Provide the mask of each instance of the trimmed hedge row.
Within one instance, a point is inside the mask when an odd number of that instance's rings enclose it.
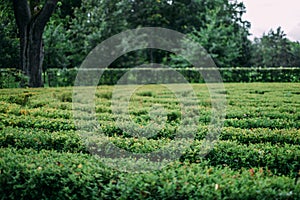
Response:
[[[26,80],[26,78],[20,70],[12,68],[10,68],[2,69],[4,68],[0,69],[0,88],[16,88],[20,87],[21,82]]]
[[[113,171],[106,168],[94,159],[87,155],[66,153],[60,153],[53,151],[42,151],[38,152],[31,149],[18,150],[11,148],[0,148],[0,155],[1,158],[0,163],[0,199],[95,199],[100,196],[105,184],[109,183],[111,179],[115,179],[116,175]]]
[[[289,175],[297,173],[300,169],[300,149],[299,145],[291,145],[287,144],[281,145],[275,145],[270,143],[266,143],[250,144],[248,145],[230,141],[221,141],[214,145],[212,150],[208,152],[204,159],[209,161],[210,165],[216,166],[221,165],[228,166],[233,169],[247,168],[256,167],[267,167],[275,173]],[[186,160],[190,162],[200,162],[204,158],[201,154],[203,146],[202,146],[200,140],[198,146],[197,143],[191,146],[189,150],[182,156],[181,160]]]
[[[226,119],[224,123],[224,126],[229,127],[231,126],[237,128],[249,129],[254,128],[261,128],[280,129],[295,128],[299,129],[300,127],[300,122],[299,120],[291,119],[272,119],[264,117],[253,117],[255,118],[243,119],[239,119],[235,118],[231,119]]]
[[[223,82],[299,82],[300,78],[300,68],[221,68],[219,70],[223,80]],[[181,81],[174,76],[169,76],[172,70],[164,69],[137,69],[135,68],[133,73],[129,76],[132,78],[128,81],[143,83],[147,83],[155,81],[160,82],[177,83]],[[73,86],[78,70],[79,69],[49,69],[47,72],[48,81],[48,85],[52,87],[55,86],[57,87],[62,86]],[[203,68],[199,70],[194,68],[188,69],[182,68],[184,69],[177,68],[176,71],[183,75],[188,82],[193,83],[204,83],[205,81],[201,75],[201,73],[213,76],[213,70]],[[99,81],[99,85],[112,85],[116,84],[123,75],[131,69],[106,69],[103,73]],[[88,77],[85,78],[89,81]]]
[[[205,163],[199,164],[173,163],[161,170],[143,174],[130,174],[117,172],[107,168],[94,158],[90,156],[81,154],[60,153],[53,151],[42,151],[38,152],[28,149],[20,150],[12,149],[0,149],[0,190],[0,199],[225,199],[300,199],[300,184],[295,184],[295,179],[289,177],[273,175],[267,168],[250,168],[234,171],[227,167],[210,167]]]
[[[5,147],[10,146],[18,148],[33,148],[37,150],[40,149],[51,149],[59,151],[69,151],[73,152],[84,151],[84,147],[79,134],[75,130],[55,131],[50,131],[46,129],[34,128],[21,128],[8,126],[1,129],[0,132],[0,146]],[[276,145],[283,145],[285,144],[296,145],[300,144],[300,129],[271,129],[265,128],[245,129],[229,127],[223,127],[218,139],[224,141],[224,140],[235,141],[241,144],[251,144],[268,143]],[[165,132],[163,136],[161,131],[158,135],[148,139],[144,138],[137,139],[133,137],[128,133],[126,134],[120,129],[112,129],[103,125],[104,134],[112,138],[116,138],[113,140],[127,140],[133,143],[146,140],[144,141],[166,140],[170,140],[175,132],[171,130]],[[208,126],[201,126],[195,136],[195,140],[204,140],[208,132]],[[119,132],[114,132],[115,130],[119,130]]]
[[[281,144],[286,144],[299,145],[300,143],[300,130],[298,129],[273,129],[263,128],[247,129],[228,127],[224,127],[221,134],[220,135],[219,139],[221,140],[225,140],[238,141],[239,143],[248,144],[262,143]]]
[[[238,199],[259,199],[263,200],[272,199],[295,199],[299,198],[299,185],[293,185],[294,179],[291,179],[284,176],[280,177],[272,175],[268,170],[269,169],[259,168],[243,169],[235,172],[227,167],[210,167],[204,164],[185,164],[175,163],[168,168],[152,175],[153,174],[133,174],[128,177],[124,176],[116,184],[116,189],[111,186],[107,192],[107,195],[114,199],[179,199]]]
[[[299,93],[298,84],[284,83],[271,84],[255,83],[253,84],[225,84],[228,101],[228,112],[218,141],[210,151],[204,156],[202,143],[207,133],[210,116],[210,103],[205,84],[193,85],[200,100],[200,117],[197,131],[185,129],[185,133],[195,133],[195,141],[190,142],[191,146],[181,154],[180,161],[173,162],[159,171],[153,171],[146,174],[129,174],[121,172],[125,164],[136,169],[150,170],[152,165],[141,160],[137,162],[120,156],[115,159],[101,158],[106,162],[116,162],[118,169],[109,169],[93,156],[88,153],[72,119],[72,88],[59,88],[2,90],[0,98],[0,199],[191,199],[300,199],[300,171]],[[96,94],[96,116],[104,133],[109,137],[107,141],[100,137],[98,145],[105,144],[108,140],[122,149],[138,153],[152,152],[166,146],[174,137],[180,123],[181,116],[172,92],[150,85],[136,91],[131,100],[130,115],[138,127],[147,125],[151,120],[148,109],[153,104],[160,104],[168,109],[164,128],[156,127],[158,134],[148,139],[134,136],[132,130],[136,130],[132,124],[121,124],[125,129],[117,127],[110,107],[113,87],[107,86],[100,87]],[[110,148],[105,155],[117,155]],[[83,125],[90,126],[90,120],[82,120]],[[168,155],[172,150],[166,150],[162,155]],[[92,142],[90,148],[97,146]],[[85,113],[84,109],[77,111]],[[122,114],[123,118],[129,117]],[[96,137],[91,141],[96,142]]]
[[[55,150],[61,152],[80,152],[87,153],[86,147],[84,146],[83,142],[78,134],[73,131],[69,131],[49,132],[48,130],[27,128],[20,128],[6,127],[0,131],[0,147],[11,147],[19,149],[30,148],[34,149],[38,151],[43,150],[41,149],[48,150]]]
[[[219,70],[224,82],[299,82],[300,78],[300,68],[220,68]],[[170,70],[165,68],[161,69],[138,69],[134,68],[135,72],[131,74],[131,81],[135,82],[137,80],[142,83],[148,83],[154,80],[161,82],[178,83],[179,79],[174,76],[170,76]],[[73,86],[78,72],[78,68],[66,69],[60,69],[52,68],[47,70],[45,83],[50,87]],[[0,69],[0,88],[6,88],[19,87],[21,81],[26,79],[18,69]],[[212,70],[203,68],[199,69],[191,68],[187,69],[183,68],[176,68],[175,70],[184,76],[187,81],[191,83],[203,83],[205,82],[200,73],[204,73],[213,76]],[[115,85],[123,75],[130,70],[125,68],[117,69],[106,69],[103,73],[99,81],[99,85]],[[89,80],[88,76],[88,72],[85,80]],[[98,69],[90,69],[93,70],[100,70]]]
[[[30,116],[17,116],[11,115],[13,116],[9,116],[6,114],[0,114],[0,129],[5,127],[8,126],[24,128],[34,128],[45,129],[51,132],[55,131],[74,130],[75,130],[75,126],[73,122],[67,119],[58,118],[60,119],[46,118],[40,117],[34,118]]]
[[[267,167],[274,172],[281,174],[289,175],[293,172],[296,173],[300,168],[300,148],[298,145],[269,143],[246,144],[242,144],[232,141],[220,141],[214,145],[213,149],[204,157],[201,153],[203,149],[202,142],[196,140],[186,151],[181,157],[182,161],[194,162],[198,163],[204,160],[209,161],[209,164],[214,166],[225,165],[235,169],[257,167]],[[50,132],[41,130],[27,129],[15,129],[9,127],[0,131],[0,147],[11,147],[20,149],[31,148],[38,151],[45,150],[54,150],[62,152],[82,152],[87,153],[86,148],[79,136],[74,132]],[[112,137],[108,139],[119,147],[132,152],[151,152],[159,149],[171,141],[168,139],[153,140],[130,138],[124,138]]]
[[[235,140],[241,143],[260,143],[265,142],[276,143],[300,144],[300,139],[299,132],[297,127],[300,127],[300,123],[290,123],[286,121],[282,121],[282,124],[270,124],[269,120],[264,120],[257,124],[248,119],[249,120],[225,120],[225,126],[220,135],[220,140]],[[51,118],[24,116],[18,116],[1,114],[0,117],[0,129],[4,129],[5,127],[24,128],[44,130],[50,133],[54,132],[76,131],[74,123],[69,120],[61,118]],[[110,121],[102,121],[100,127],[104,134],[111,137],[117,136],[126,137],[132,137],[131,133],[127,132],[116,126],[114,122]],[[177,125],[166,124],[163,129],[158,130],[157,134],[151,136],[151,139],[174,138],[176,133]],[[195,139],[204,139],[204,138],[208,131],[206,126],[199,125],[197,133],[195,135]],[[130,126],[126,128],[130,130]]]

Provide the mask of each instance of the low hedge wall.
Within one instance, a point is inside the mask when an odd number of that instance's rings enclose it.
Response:
[[[251,144],[239,143],[244,142],[242,136],[240,140],[232,141],[225,140],[217,142],[210,152],[204,157],[201,153],[203,148],[202,141],[197,140],[181,155],[181,161],[184,161],[192,163],[208,162],[211,166],[227,166],[233,169],[249,168],[254,167],[268,167],[273,173],[281,175],[292,175],[296,173],[300,170],[300,147],[296,145],[284,143],[271,143],[271,142]],[[0,131],[0,147],[4,148],[7,147],[19,149],[25,149],[29,148],[37,151],[48,150],[54,150],[60,152],[88,153],[79,135],[74,132],[69,131],[61,132],[50,132],[37,129],[13,129],[8,127]],[[169,142],[167,139],[155,140],[151,140],[128,138],[113,137],[109,140],[120,148],[133,152],[151,152],[162,147]],[[220,137],[228,137],[228,133],[224,135]]]
[[[300,82],[300,68],[220,68],[219,71],[221,75],[224,82]],[[154,80],[160,82],[177,83],[181,81],[175,76],[170,76],[170,70],[162,68],[163,69],[135,69],[135,73],[131,73],[129,81],[141,83],[148,83]],[[78,69],[51,69],[47,71],[48,83],[49,86],[70,86],[74,85],[74,81],[77,75]],[[181,69],[177,68],[176,71],[183,75],[188,82],[193,83],[204,83],[205,81],[201,75],[201,73],[209,74],[213,75],[214,70],[201,68],[203,69],[184,69],[186,68]],[[112,85],[116,84],[123,75],[131,69],[106,69],[103,73],[99,81],[99,85]],[[88,77],[85,79],[89,80]]]
[[[219,71],[224,82],[300,82],[300,68],[220,68]],[[178,77],[170,75],[170,69],[163,68],[149,69],[146,68],[140,69],[135,68],[135,73],[131,73],[129,82],[130,81],[134,83],[137,81],[140,83],[148,83],[152,81],[158,82],[179,83]],[[66,69],[62,69],[52,68],[47,70],[43,76],[45,85],[50,87],[73,86],[78,72],[78,68]],[[0,69],[0,88],[8,88],[19,87],[22,80],[26,80],[26,79],[19,70],[13,69]],[[204,68],[200,69],[192,68],[176,68],[175,70],[184,76],[187,81],[191,83],[204,83],[205,81],[201,75],[201,73],[211,74],[213,70]],[[111,68],[104,71],[99,81],[99,85],[115,85],[123,75],[131,69],[122,68],[118,69]],[[89,80],[89,72],[84,80]],[[88,69],[91,70],[100,70],[98,69]]]
[[[176,162],[169,165],[159,171],[154,171],[150,173],[136,174],[121,173],[107,168],[93,157],[86,154],[81,154],[61,153],[54,151],[43,150],[39,152],[29,149],[24,149],[18,150],[11,148],[0,148],[0,199],[261,199],[300,199],[300,185],[295,183],[295,179],[291,177],[274,175],[266,168],[245,168],[235,171],[227,167],[216,167],[208,166],[208,163],[193,164]]]

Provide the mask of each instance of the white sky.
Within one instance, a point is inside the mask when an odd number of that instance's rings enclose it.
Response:
[[[257,37],[261,37],[264,32],[268,33],[270,29],[276,30],[280,25],[283,31],[287,34],[287,37],[293,41],[300,40],[300,0],[238,0],[244,2],[247,11],[244,15],[244,19],[251,22],[251,28],[250,32],[254,35],[250,38]]]

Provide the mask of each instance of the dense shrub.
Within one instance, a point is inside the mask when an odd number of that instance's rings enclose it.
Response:
[[[38,151],[43,149],[46,150],[54,150],[64,152],[87,152],[87,151],[79,135],[73,131],[67,131],[51,132],[47,130],[41,129],[27,128],[29,129],[22,128],[18,128],[6,127],[0,131],[0,147],[11,147],[21,149],[30,148],[34,149]]]
[[[209,149],[202,146],[210,127],[212,100],[205,84],[192,84],[198,98],[199,116],[192,115],[197,124],[194,130],[183,126],[184,134],[195,136],[194,140],[186,141],[190,146],[180,153],[181,157],[160,169],[144,173],[126,173],[122,170],[126,165],[134,170],[138,168],[144,171],[151,168],[151,164],[157,164],[156,160],[149,162],[125,158],[121,151],[120,156],[110,149],[100,148],[102,144],[112,143],[119,148],[132,153],[147,153],[160,150],[173,140],[181,124],[186,125],[190,120],[183,121],[179,101],[169,89],[153,85],[144,85],[137,89],[131,96],[127,115],[120,112],[115,113],[111,102],[114,86],[101,86],[96,89],[95,100],[96,119],[100,123],[95,127],[91,126],[89,110],[81,109],[76,110],[77,114],[83,114],[82,124],[88,127],[90,132],[77,132],[72,111],[72,88],[14,89],[1,89],[0,94],[0,199],[300,199],[300,135],[299,128],[300,122],[299,83],[227,83],[225,91],[216,91],[227,96],[227,110],[223,125],[213,137],[217,139]],[[166,112],[159,116],[166,122],[162,127],[158,124],[147,126],[153,122],[151,111],[162,112],[152,104],[162,106]],[[98,159],[88,150],[88,146],[104,154]],[[142,137],[135,133],[143,133],[148,132],[155,130],[155,134],[148,137]],[[134,123],[115,123],[117,119],[129,119]],[[86,142],[82,133],[97,136]],[[106,161],[116,163],[115,168],[109,168]],[[188,106],[192,106],[196,98],[189,100]],[[158,156],[169,154],[171,150],[167,150]],[[189,95],[183,88],[181,95]],[[125,90],[129,90],[131,86],[125,86]],[[106,154],[115,158],[105,158]],[[178,150],[176,145],[172,149]]]
[[[221,75],[224,82],[299,82],[300,78],[300,68],[220,68],[219,71]],[[131,74],[129,82],[136,83],[136,81],[143,83],[150,83],[154,78],[157,82],[180,83],[180,81],[176,78],[178,77],[167,75],[171,73],[166,69],[135,69],[135,73]],[[77,73],[77,69],[51,69],[47,71],[48,77],[48,86],[73,86]],[[112,85],[116,84],[123,75],[131,69],[120,69],[106,69],[103,73],[99,81],[99,85]],[[210,75],[213,71],[208,69],[181,69],[179,68],[175,70],[183,75],[188,82],[193,83],[204,83],[205,81],[201,75],[203,73]],[[85,80],[90,80],[87,76]]]
[[[300,68],[220,68],[219,71],[224,82],[299,82],[300,78]],[[155,81],[159,82],[180,83],[177,77],[168,75],[171,73],[166,69],[135,69],[135,73],[131,74],[129,82],[136,83],[137,79],[141,83],[147,83]],[[47,86],[52,87],[58,87],[73,86],[78,72],[78,68],[66,69],[61,69],[51,68],[44,73],[46,78],[44,81]],[[1,69],[0,74],[0,88],[14,88],[22,86],[22,81],[26,83],[26,78],[19,70],[13,69]],[[115,85],[123,75],[130,70],[125,68],[115,69],[112,68],[104,70],[100,79],[98,85]],[[176,71],[183,75],[188,82],[193,83],[204,83],[205,81],[201,75],[203,73],[210,75],[213,70],[186,68],[177,68]],[[82,84],[86,81],[90,80],[87,73],[86,80],[81,80]],[[145,95],[151,95],[150,93]]]
[[[23,75],[23,73],[19,70],[15,69],[11,68],[13,69],[0,69],[0,88],[17,88],[21,86],[22,81],[25,82],[27,81],[27,77]]]
[[[86,155],[66,153],[62,154],[54,151],[44,151],[38,152],[28,149],[20,150],[18,151],[12,148],[8,149],[0,148],[0,155],[1,158],[0,163],[0,198],[3,199],[95,199],[99,198],[103,188],[108,182],[116,176],[114,172],[106,168],[94,159]]]
[[[54,151],[44,151],[38,152],[28,149],[18,150],[12,149],[0,149],[0,155],[2,159],[0,161],[0,194],[1,199],[112,199],[225,199],[296,199],[300,198],[300,186],[294,184],[294,179],[289,177],[273,175],[267,168],[251,168],[234,171],[227,167],[208,167],[207,163],[197,164],[173,163],[161,170],[142,174],[130,174],[117,172],[107,168],[94,158],[90,156],[81,154],[62,153],[58,153]]]

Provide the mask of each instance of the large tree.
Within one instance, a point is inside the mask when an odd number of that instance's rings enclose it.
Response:
[[[52,14],[57,4],[58,0],[47,0],[43,5],[40,0],[13,0],[13,4],[15,17],[17,25],[19,31],[20,41],[20,65],[25,75],[29,76],[29,87],[43,87],[42,74],[43,52],[42,37],[44,29]]]
[[[249,34],[250,22],[243,20],[242,17],[246,10],[244,4],[235,0],[234,1],[224,0],[214,0],[212,1],[205,0],[193,1],[195,5],[197,1],[197,8],[201,9],[197,16],[200,25],[192,27],[192,30],[186,34],[196,43],[202,46],[213,59],[218,67],[234,67],[236,66],[243,67],[250,66],[248,61],[250,54],[251,41],[248,38]],[[179,56],[171,55],[171,65],[177,67],[188,67],[191,65],[186,60]],[[194,51],[192,45],[186,53]],[[186,11],[186,15],[190,15],[188,11]]]
[[[246,12],[244,5],[236,0],[157,0],[153,1],[137,0],[85,0],[75,12],[75,17],[72,21],[70,29],[73,48],[72,60],[74,66],[79,65],[89,51],[99,43],[113,35],[125,30],[141,27],[160,27],[172,29],[191,36],[197,42],[203,46],[212,55],[216,62],[220,67],[235,66],[247,66],[250,54],[250,42],[247,37],[249,34],[250,23],[242,19],[242,15]],[[121,57],[111,64],[112,67],[131,67],[150,62],[160,63],[165,61],[170,64],[168,61],[173,60],[169,53],[154,49],[146,49],[132,52]],[[178,62],[178,66],[182,66],[182,62]]]
[[[281,27],[278,27],[276,31],[275,31],[271,29],[268,33],[263,35],[262,38],[255,38],[254,44],[252,46],[252,65],[254,66],[273,67],[291,67],[293,62],[293,52],[292,43],[293,42],[289,41]],[[296,52],[295,49],[294,47],[294,52]]]

